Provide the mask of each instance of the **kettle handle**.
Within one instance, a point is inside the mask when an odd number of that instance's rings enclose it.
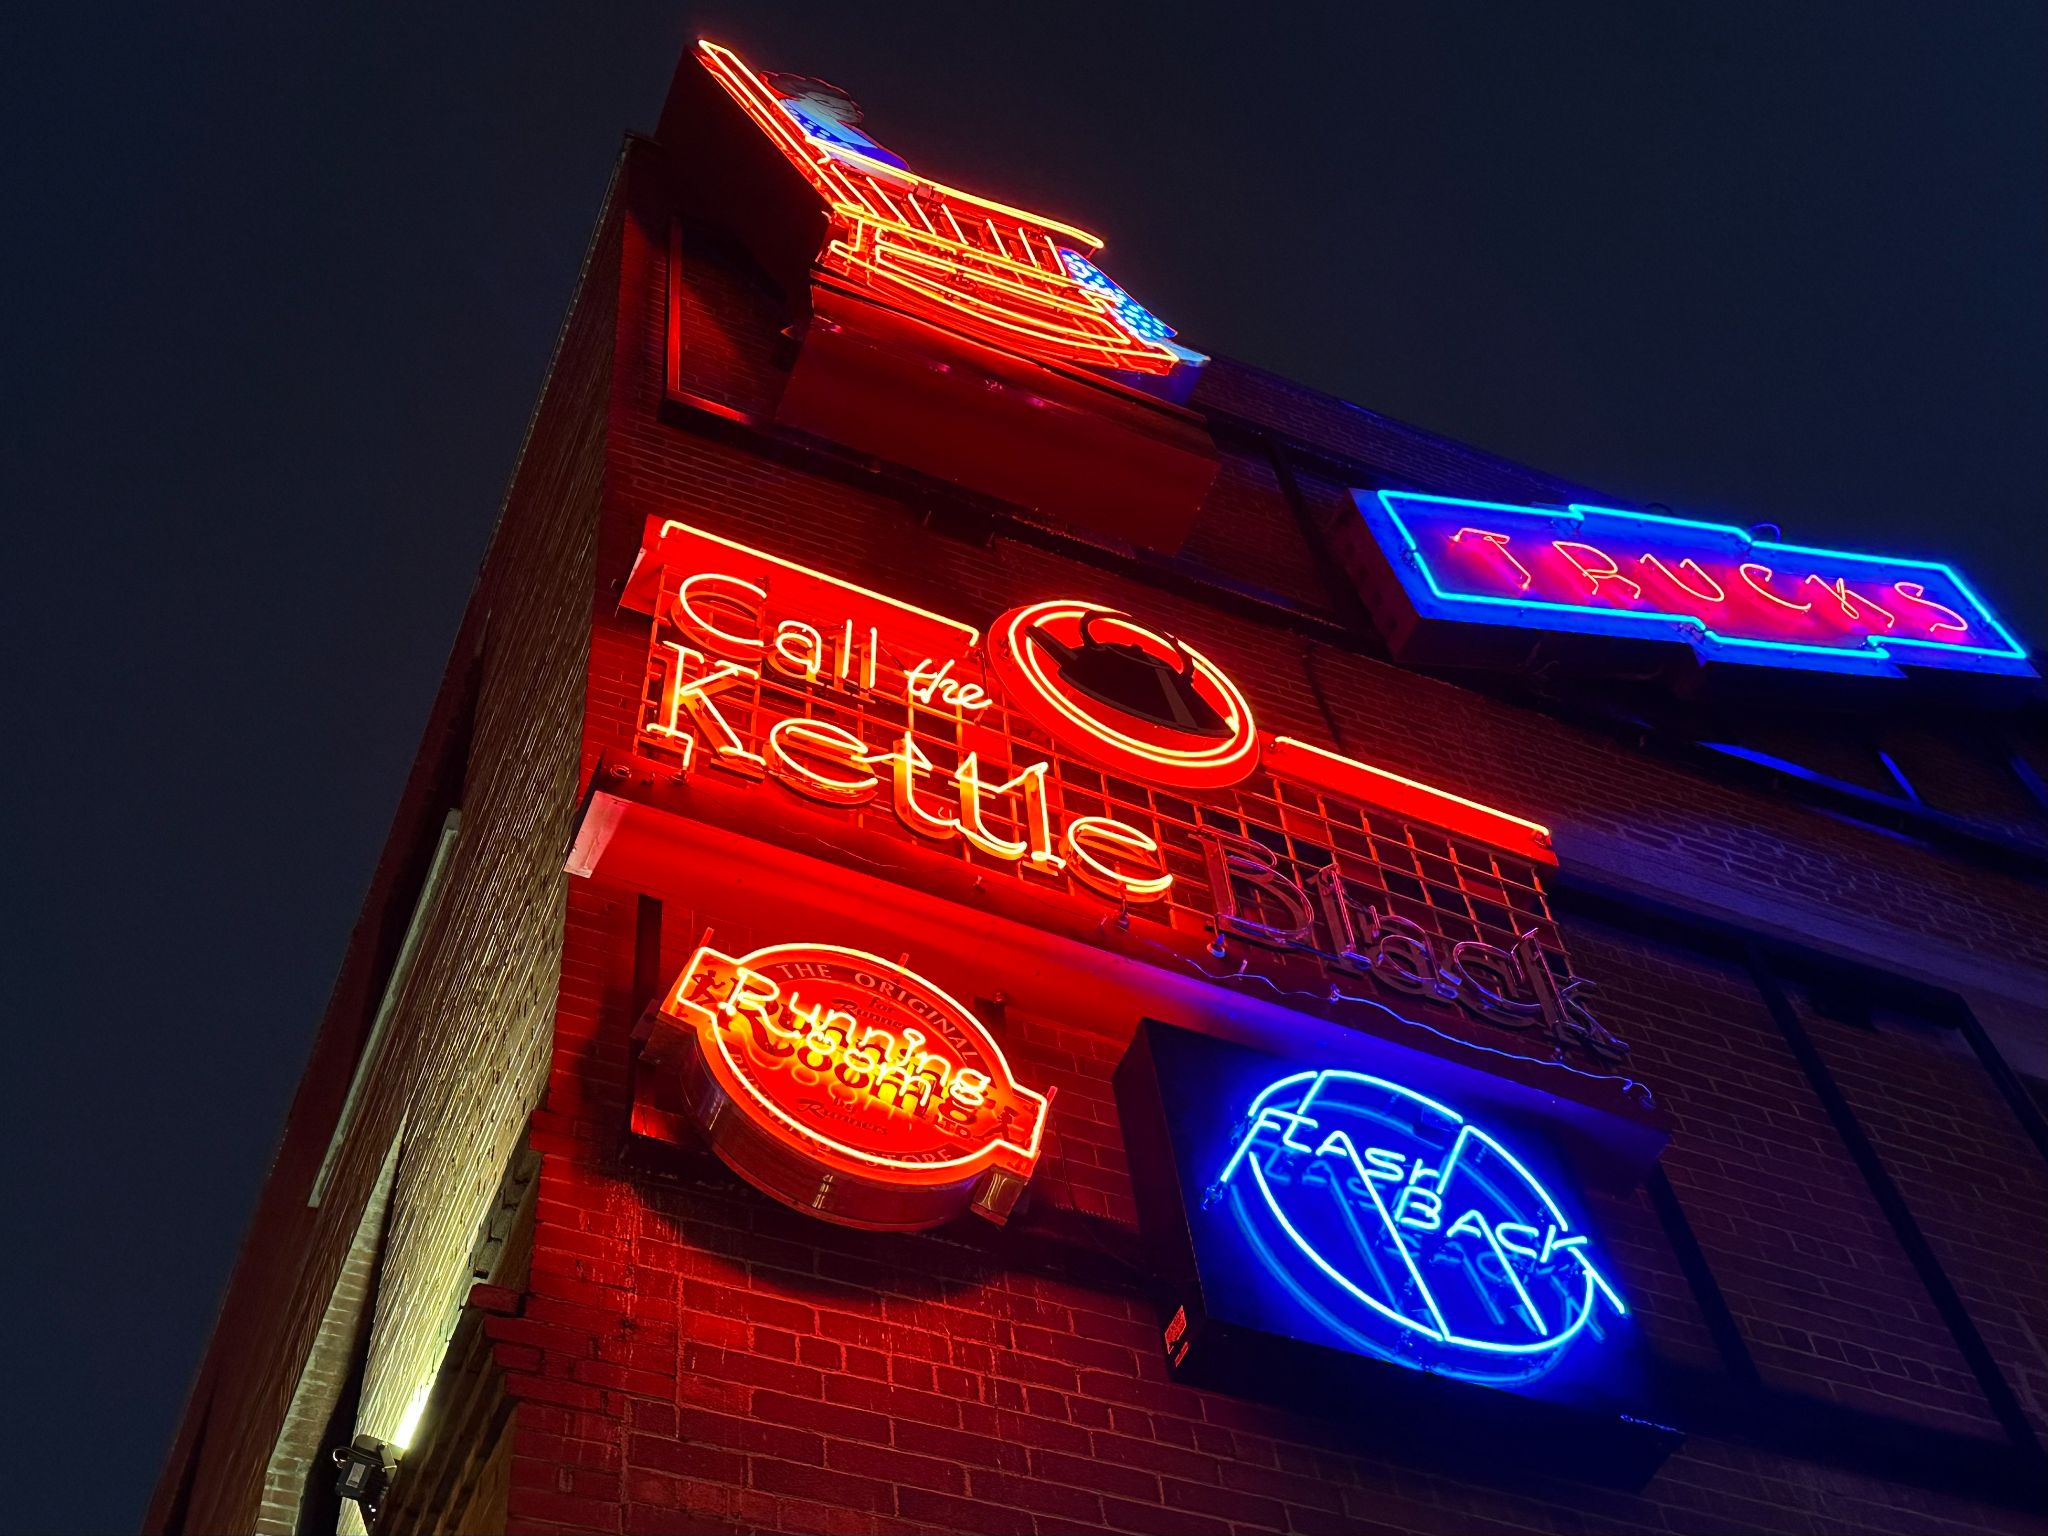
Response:
[[[1130,615],[1123,612],[1090,609],[1082,618],[1079,628],[1080,637],[1084,648],[1107,643],[1096,641],[1090,632],[1098,619],[1130,620]],[[1173,635],[1160,635],[1157,631],[1147,630],[1145,632],[1163,640],[1173,647],[1180,663],[1175,676],[1193,682],[1195,669],[1193,656],[1183,642]]]

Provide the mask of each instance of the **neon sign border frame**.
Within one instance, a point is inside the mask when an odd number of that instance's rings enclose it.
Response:
[[[1949,660],[1950,669],[2011,676],[2036,677],[2029,654],[1960,573],[1945,563],[1761,540],[1737,526],[1575,503],[1559,508],[1389,490],[1352,489],[1359,512],[1390,558],[1389,563],[1413,605],[1423,617],[1509,626],[1540,627],[1621,638],[1679,639],[1704,660],[1803,668],[1856,675],[1899,676],[1901,659],[1891,649],[1906,647]],[[1556,531],[1581,531],[1591,517],[1682,528],[1727,542],[1730,553],[1810,555],[1830,560],[1936,573],[1949,580],[2004,643],[2003,648],[1867,636],[1860,647],[1830,646],[1720,634],[1694,614],[1636,611],[1445,590],[1400,512],[1399,502],[1544,518]],[[1489,611],[1475,614],[1463,611],[1469,604]]]

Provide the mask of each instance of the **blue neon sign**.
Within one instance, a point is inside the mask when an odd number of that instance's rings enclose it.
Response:
[[[1662,1137],[1643,1140],[1649,1128],[1536,1087],[1389,1042],[1295,1019],[1280,1050],[1147,1019],[1115,1073],[1116,1098],[1147,1257],[1175,1302],[1160,1316],[1166,1363],[1175,1377],[1212,1389],[1276,1397],[1308,1410],[1370,1421],[1373,1434],[1432,1456],[1474,1455],[1626,1482],[1646,1477],[1681,1438],[1664,1417],[1666,1383],[1636,1317],[1627,1274],[1604,1245],[1579,1180],[1595,1172],[1613,1194],[1637,1178]]]
[[[1443,1103],[1385,1078],[1348,1069],[1292,1071],[1265,1086],[1246,1108],[1243,1128],[1205,1202],[1224,1205],[1274,1281],[1333,1333],[1364,1354],[1496,1385],[1522,1384],[1548,1372],[1574,1350],[1594,1349],[1608,1340],[1629,1309],[1594,1252],[1592,1236],[1573,1222],[1543,1181],[1496,1136]]]
[[[1688,644],[1700,660],[1895,677],[1908,667],[2032,677],[2027,651],[1957,570],[1948,564],[1778,542],[1734,526],[1593,506],[1537,507],[1395,491],[1353,491],[1354,501],[1412,607],[1421,618]]]

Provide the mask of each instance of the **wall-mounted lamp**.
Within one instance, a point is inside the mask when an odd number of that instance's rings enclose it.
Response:
[[[362,1507],[366,1524],[374,1524],[380,1503],[387,1491],[399,1461],[389,1445],[372,1435],[357,1435],[349,1446],[335,1448],[330,1454],[339,1471],[335,1490],[341,1498],[355,1502]]]

